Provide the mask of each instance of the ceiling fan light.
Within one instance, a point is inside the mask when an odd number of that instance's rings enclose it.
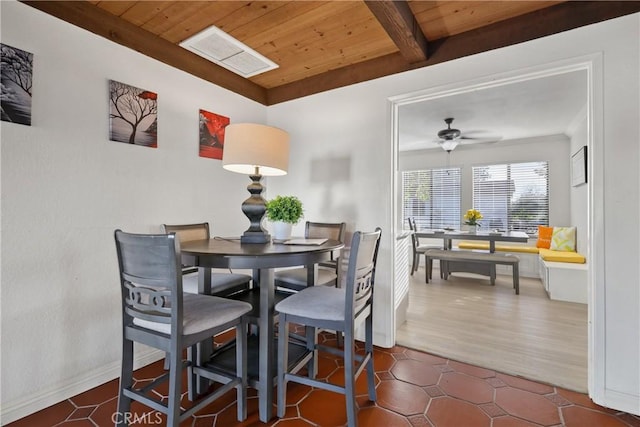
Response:
[[[449,152],[455,149],[459,143],[459,141],[457,140],[445,140],[440,143],[440,144],[443,149],[444,150],[448,152]]]

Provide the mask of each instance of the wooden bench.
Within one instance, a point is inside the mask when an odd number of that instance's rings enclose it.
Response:
[[[516,294],[519,294],[519,257],[509,254],[485,253],[466,251],[461,251],[434,249],[430,249],[425,252],[426,263],[425,280],[427,284],[432,276],[432,268],[433,260],[438,260],[446,262],[462,262],[467,263],[493,266],[498,265],[509,265],[512,267],[513,279],[513,285]],[[495,285],[495,267],[491,271],[491,284]],[[444,279],[448,279],[448,270],[444,267]]]

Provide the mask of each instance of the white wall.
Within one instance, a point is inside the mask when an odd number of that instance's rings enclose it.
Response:
[[[392,267],[389,263],[394,222],[391,173],[395,173],[392,152],[389,97],[457,85],[467,85],[479,80],[487,81],[505,75],[518,75],[515,71],[537,69],[577,62],[580,57],[589,56],[594,72],[589,83],[597,102],[591,119],[594,132],[590,137],[602,155],[595,164],[594,179],[589,188],[595,196],[592,206],[595,213],[589,222],[599,258],[590,264],[592,285],[590,364],[590,393],[597,403],[640,414],[640,294],[638,262],[640,251],[637,244],[640,231],[636,214],[640,208],[639,103],[640,13],[625,17],[461,59],[303,98],[269,107],[268,123],[290,130],[293,137],[293,165],[290,176],[271,182],[270,192],[297,194],[304,197],[307,218],[317,219],[340,217],[348,221],[352,228],[370,228],[380,224],[385,230],[382,264],[376,286],[376,337],[383,337],[385,345],[395,326],[387,302],[393,300]],[[349,173],[333,180],[328,177],[315,181],[312,174],[314,164],[331,163],[331,159],[344,159]]]
[[[461,168],[461,214],[473,206],[472,167],[491,164],[542,161],[548,161],[549,167],[549,219],[551,225],[566,225],[570,223],[569,182],[569,171],[566,166],[569,156],[569,141],[567,137],[559,135],[557,136],[508,141],[496,144],[468,145],[461,145],[451,152],[450,166]],[[435,150],[420,150],[401,152],[399,159],[399,170],[405,171],[444,167],[447,161],[447,153],[441,149]],[[586,210],[586,202],[582,210]]]
[[[268,190],[270,197],[279,194],[296,194],[304,201],[305,219],[316,221],[346,221],[349,235],[357,230],[372,230],[379,226],[383,231],[378,258],[374,304],[374,341],[377,345],[389,347],[393,345],[393,330],[392,247],[395,242],[392,226],[392,207],[389,201],[391,197],[392,150],[389,144],[390,136],[389,113],[385,99],[377,90],[366,91],[367,85],[358,85],[348,88],[340,89],[270,107],[268,113],[269,124],[288,129],[292,138],[289,174],[282,179],[273,179]]]
[[[1,122],[2,221],[2,423],[118,376],[121,328],[118,275],[113,232],[116,228],[138,232],[160,232],[160,224],[209,220],[214,234],[238,235],[249,225],[239,206],[247,196],[248,177],[222,170],[220,161],[198,157],[198,112],[200,108],[230,117],[232,122],[249,121],[265,123],[265,107],[77,28],[18,2],[2,2],[2,43],[34,53],[34,72],[32,126]],[[154,149],[108,141],[108,79],[117,80],[158,93],[158,149]]]
[[[268,109],[59,21],[19,3],[2,2],[2,42],[35,53],[35,73],[33,125],[28,127],[2,123],[2,409],[3,423],[26,408],[34,410],[46,403],[117,376],[119,346],[117,271],[111,235],[115,227],[140,231],[156,230],[161,222],[210,220],[218,234],[238,234],[247,226],[229,206],[238,206],[245,197],[246,177],[222,171],[218,162],[197,158],[197,111],[200,107],[231,117],[232,122],[249,121],[263,122],[289,130],[292,136],[292,158],[289,176],[270,179],[268,194],[297,194],[303,198],[307,219],[348,221],[351,231],[382,226],[384,231],[376,289],[376,340],[386,345],[393,334],[392,244],[394,220],[391,199],[393,164],[389,97],[602,52],[601,80],[592,84],[603,91],[594,119],[594,148],[600,151],[601,177],[596,174],[593,203],[603,207],[602,218],[594,218],[596,245],[601,245],[594,282],[593,341],[600,347],[591,363],[595,373],[590,392],[598,403],[640,413],[640,293],[638,270],[640,228],[634,215],[640,209],[639,101],[640,15],[637,14],[549,37],[272,106]],[[107,79],[114,79],[159,92],[160,149],[133,147],[107,141]]]

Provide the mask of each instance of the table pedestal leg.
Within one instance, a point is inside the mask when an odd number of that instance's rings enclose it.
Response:
[[[275,292],[273,269],[259,269],[260,300],[259,337],[259,347],[260,351],[259,362],[259,380],[258,387],[259,409],[259,419],[263,422],[268,422],[272,417],[273,406],[274,370],[274,327],[273,323],[274,309],[274,296]]]

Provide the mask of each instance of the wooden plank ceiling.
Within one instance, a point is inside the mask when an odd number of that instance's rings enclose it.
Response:
[[[591,2],[527,1],[301,1],[146,1],[24,1],[33,7],[263,104],[270,105],[320,92],[521,42],[601,21],[640,11],[640,1],[595,1]],[[213,24],[278,64],[279,68],[245,79],[180,47],[181,42]]]

